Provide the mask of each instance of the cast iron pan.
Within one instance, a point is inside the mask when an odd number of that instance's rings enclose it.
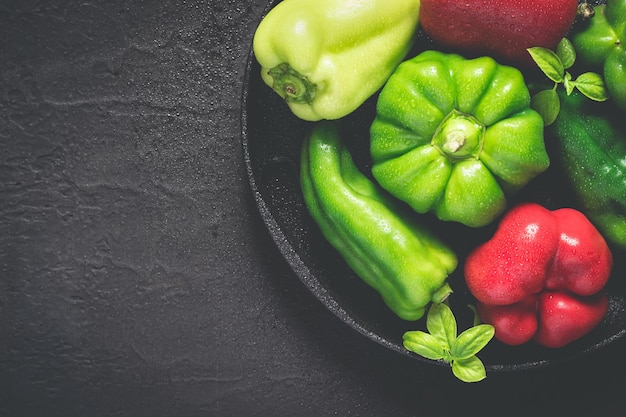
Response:
[[[287,106],[261,79],[259,66],[250,50],[242,99],[242,139],[249,180],[261,215],[270,233],[284,257],[305,286],[331,311],[346,324],[371,340],[401,354],[432,365],[440,364],[407,352],[402,345],[402,334],[408,330],[423,329],[424,321],[408,322],[397,318],[386,306],[376,292],[362,282],[325,240],[310,217],[303,202],[299,184],[299,155],[302,141],[313,125],[294,117]],[[626,270],[623,253],[614,248],[615,264],[608,288],[610,296],[609,311],[605,319],[594,331],[583,338],[561,349],[548,349],[532,344],[515,347],[503,345],[494,339],[479,355],[488,371],[517,371],[539,366],[543,367],[576,359],[621,338],[626,332],[626,293],[623,282]],[[440,222],[426,214],[425,219],[459,256],[459,266],[448,280],[455,291],[450,300],[461,330],[472,325],[473,314],[467,305],[473,303],[462,276],[464,257],[477,245],[492,236],[498,221],[482,229],[471,229],[456,224]],[[560,169],[553,159],[552,166],[512,200],[510,206],[520,201],[535,201],[551,209],[577,206],[560,173]],[[343,134],[356,162],[367,176],[370,171],[369,148],[369,127],[375,113],[376,94],[355,112],[342,120],[341,126]],[[421,33],[409,58],[430,47],[430,41]],[[279,2],[274,0],[267,5],[266,12]]]

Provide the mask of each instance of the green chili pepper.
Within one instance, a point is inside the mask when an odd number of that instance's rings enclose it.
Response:
[[[467,60],[458,55],[431,51],[426,51],[400,65],[381,91],[377,105],[377,115],[371,127],[371,152],[373,160],[373,175],[382,187],[421,214],[432,210],[442,220],[459,222],[472,227],[485,226],[505,209],[508,195],[517,191],[550,165],[544,142],[542,117],[530,108],[530,96],[522,74],[515,68],[498,64],[488,57]]]
[[[407,320],[418,320],[423,314],[429,302],[442,302],[452,290],[445,279],[457,267],[457,257],[450,249],[416,222],[414,218],[405,216],[392,199],[358,169],[340,136],[338,122],[320,122],[314,126],[312,133],[303,144],[301,159],[301,183],[306,206],[325,237],[361,279],[380,293],[385,303],[401,318]]]
[[[383,86],[387,78],[405,57],[413,44],[418,25],[420,0],[365,0],[353,1],[331,0],[284,0],[271,10],[260,23],[254,36],[253,47],[256,58],[262,67],[261,75],[265,83],[283,97],[295,115],[305,120],[338,119],[352,112]]]
[[[606,86],[610,96],[619,107],[626,110],[626,0],[607,0],[606,4],[595,6],[593,16],[577,25],[572,35],[571,40],[580,59],[584,63],[602,68]]]
[[[582,210],[603,234],[606,239],[626,250],[626,165],[626,121],[620,112],[615,112],[608,102],[600,103],[587,100],[581,93],[575,92],[568,96],[560,90],[561,109],[556,121],[549,127],[557,140],[560,162],[577,196]]]

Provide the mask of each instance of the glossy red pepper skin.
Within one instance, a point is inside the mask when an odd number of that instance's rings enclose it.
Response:
[[[493,237],[470,253],[464,267],[467,286],[477,300],[478,313],[482,320],[496,327],[495,337],[505,343],[513,345],[524,343],[532,339],[545,346],[552,347],[563,346],[585,334],[598,324],[606,313],[608,302],[602,291],[608,281],[613,263],[612,255],[604,238],[582,212],[569,208],[551,211],[535,203],[524,203],[510,210],[502,219]]]
[[[496,330],[495,337],[502,342],[509,345],[519,345],[534,339],[538,344],[551,348],[557,348],[562,347],[582,337],[598,325],[602,320],[608,309],[608,298],[604,291],[593,296],[581,297],[566,292],[546,291],[536,295],[532,295],[517,303],[509,305],[489,305],[477,302],[477,311],[482,321],[493,325]]]
[[[505,305],[516,303],[529,295],[540,292],[544,286],[546,275],[557,247],[557,232],[556,225],[549,211],[536,204],[513,207],[501,221],[495,234],[492,239],[479,247],[469,255],[465,265],[465,276],[468,287],[477,300],[486,304]]]
[[[538,330],[534,337],[536,342],[547,347],[556,348],[564,346],[586,334],[601,322],[608,309],[608,296],[603,292],[590,297],[579,297],[563,292],[555,292],[549,291],[540,294],[537,309],[540,313]]]
[[[537,306],[537,295],[531,295],[516,303],[507,305],[491,305],[478,302],[476,305],[478,315],[483,322],[493,325],[496,330],[496,338],[502,342],[509,345],[519,345],[527,342],[533,338],[537,332],[538,327]]]
[[[457,53],[468,54],[490,55],[506,63],[528,66],[535,65],[526,49],[532,47],[539,46],[554,49],[569,30],[576,17],[578,0],[525,1],[513,0],[475,0],[471,2],[464,0],[421,0],[420,23],[425,32],[438,43],[453,48]]]

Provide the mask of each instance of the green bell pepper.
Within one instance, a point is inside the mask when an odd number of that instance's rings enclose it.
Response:
[[[484,57],[468,60],[456,54],[446,54],[436,51],[426,51],[400,65],[382,89],[377,104],[377,114],[370,128],[371,138],[370,148],[373,161],[372,173],[382,187],[420,213],[432,211],[442,220],[459,222],[472,227],[484,226],[497,217],[507,206],[507,198],[527,184],[531,179],[548,168],[549,161],[544,142],[544,126],[541,116],[530,108],[530,96],[522,74],[515,68],[499,64],[491,58]]]
[[[315,124],[311,134],[304,142],[301,155],[301,185],[306,206],[325,237],[361,279],[378,292],[389,307],[399,317],[406,320],[417,320],[424,314],[425,308],[430,302],[442,302],[452,290],[446,281],[448,276],[457,267],[457,257],[451,250],[408,215],[408,211],[402,211],[393,200],[359,170],[341,138],[337,121],[328,121]]]
[[[626,120],[621,113],[613,111],[609,102],[599,103],[586,99],[583,95],[576,91],[569,95],[560,90],[561,109],[556,120],[549,128],[556,139],[559,161],[574,191],[582,210],[602,233],[606,239],[626,250]]]
[[[253,48],[257,60],[261,66],[261,75],[265,83],[284,99],[294,114],[304,120],[338,119],[352,112],[380,89],[392,72],[405,57],[413,45],[418,25],[420,0],[365,0],[353,1],[331,0],[283,0],[263,18],[254,35]]]
[[[595,6],[593,16],[577,25],[574,30],[571,39],[580,61],[589,65],[602,68],[607,89],[612,100],[622,109],[626,110],[626,0],[607,0],[606,4]]]

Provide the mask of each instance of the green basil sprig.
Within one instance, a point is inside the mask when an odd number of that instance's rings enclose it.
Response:
[[[426,319],[426,327],[428,332],[418,330],[405,332],[403,336],[403,344],[406,349],[412,352],[431,360],[441,360],[450,364],[454,375],[463,382],[478,382],[486,378],[486,371],[483,362],[475,355],[493,339],[495,331],[493,326],[485,324],[478,324],[457,335],[457,322],[449,306],[443,303],[433,303],[430,307]]]
[[[560,102],[556,90],[559,84],[563,84],[568,96],[576,89],[591,100],[598,101],[607,101],[608,96],[604,81],[601,75],[594,72],[586,72],[574,78],[568,70],[574,65],[576,58],[576,53],[571,41],[564,37],[554,51],[543,47],[534,47],[527,49],[534,61],[549,80],[554,81],[554,87],[540,91],[531,98],[531,107],[541,115],[546,126],[552,124],[556,119],[560,110]]]

